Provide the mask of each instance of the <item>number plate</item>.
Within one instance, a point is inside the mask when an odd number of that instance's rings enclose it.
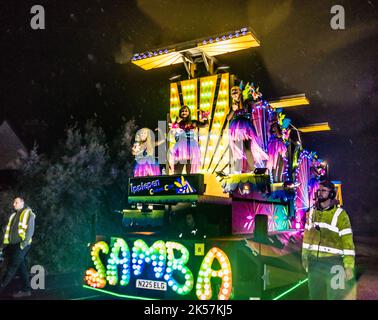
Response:
[[[141,279],[137,279],[136,282],[136,288],[140,288],[154,290],[167,291],[167,284],[166,282],[158,281],[147,280]]]

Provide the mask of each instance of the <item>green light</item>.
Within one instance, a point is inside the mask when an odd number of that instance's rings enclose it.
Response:
[[[308,280],[308,278],[305,279],[300,281],[295,285],[284,292],[282,293],[278,296],[272,299],[274,300],[278,300],[290,292],[294,290],[301,285],[307,282]]]
[[[86,285],[83,285],[83,288],[91,289],[92,290],[97,291],[111,295],[122,298],[132,299],[139,300],[158,300],[160,299],[156,299],[144,297],[132,296],[128,295],[120,294],[105,290],[91,287]]]
[[[175,201],[179,201],[177,200],[184,202],[184,201],[191,202],[198,200],[198,195],[171,195],[163,196],[159,195],[161,196],[129,196],[128,200],[130,201],[128,202],[149,202],[153,201],[156,202]]]

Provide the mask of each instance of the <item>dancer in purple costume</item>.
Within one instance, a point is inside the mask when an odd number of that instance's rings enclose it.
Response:
[[[134,169],[134,177],[151,176],[159,175],[161,174],[159,165],[156,161],[154,154],[155,154],[155,146],[161,142],[155,143],[154,138],[154,134],[150,129],[146,128],[142,128],[136,133],[135,142],[132,148],[132,153],[135,157],[136,163]]]
[[[171,130],[173,130],[176,142],[171,151],[170,150],[171,160],[171,165],[174,169],[174,174],[182,174],[184,167],[186,168],[186,174],[199,173],[201,166],[201,153],[199,145],[195,137],[194,130],[200,127],[204,127],[208,125],[207,113],[201,112],[202,121],[192,120],[190,110],[187,106],[182,106],[179,111],[179,119],[174,122],[171,126]]]
[[[239,87],[235,86],[231,88],[231,94],[233,101],[231,110],[227,117],[229,124],[229,143],[232,155],[233,163],[233,173],[251,172],[257,167],[264,167],[264,161],[269,159],[264,150],[261,148],[259,139],[256,134],[255,129],[251,120],[251,104],[247,102],[243,103],[242,91]],[[243,160],[246,160],[246,168],[243,170]]]
[[[269,158],[267,164],[267,168],[272,175],[274,182],[281,182],[284,180],[283,173],[284,169],[287,150],[287,146],[283,140],[282,130],[277,122],[276,122],[271,125],[270,132],[270,137],[268,143],[268,154]]]

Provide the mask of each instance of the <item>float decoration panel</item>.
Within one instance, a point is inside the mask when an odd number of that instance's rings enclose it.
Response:
[[[139,238],[132,237],[128,238],[113,237],[108,241],[100,240],[91,247],[91,257],[94,264],[85,271],[84,284],[93,288],[106,290],[115,293],[160,299],[221,300],[227,300],[236,298],[249,299],[241,293],[235,298],[235,283],[242,278],[238,274],[239,263],[236,262],[241,258],[237,255],[245,251],[245,241],[214,241],[203,239],[190,240],[186,239],[174,239],[170,240]],[[260,288],[256,287],[247,294],[261,295]],[[256,281],[257,274],[248,276],[250,281]],[[202,246],[202,254],[197,254],[195,249]]]
[[[179,175],[163,176],[141,177],[129,178],[128,199],[129,202],[146,201],[157,199],[166,200],[195,201],[199,196],[203,194],[205,190],[204,181],[204,176],[201,174],[195,174],[191,175]]]

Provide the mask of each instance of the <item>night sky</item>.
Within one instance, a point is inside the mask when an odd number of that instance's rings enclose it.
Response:
[[[49,152],[64,135],[64,128],[75,121],[81,123],[95,115],[110,137],[118,130],[122,119],[136,118],[139,125],[155,128],[158,120],[164,120],[169,106],[169,77],[178,74],[186,75],[183,64],[149,71],[145,71],[129,63],[132,53],[148,50],[250,26],[261,42],[261,47],[216,57],[221,63],[231,66],[231,71],[244,81],[252,81],[259,86],[266,99],[304,92],[311,102],[310,106],[292,108],[286,112],[296,126],[328,121],[333,130],[329,132],[302,134],[305,147],[316,152],[330,164],[331,179],[343,181],[344,207],[350,215],[356,233],[377,234],[378,212],[376,208],[377,190],[377,95],[377,1],[293,1],[197,0],[183,1],[153,0],[127,1],[113,0],[39,1],[5,0],[0,5],[1,80],[0,93],[0,123],[6,119],[29,148],[37,141],[42,152]],[[336,4],[344,5],[346,13],[346,29],[334,31],[330,26],[330,7]],[[46,11],[46,30],[31,30],[30,25],[30,8],[36,4],[43,5]]]

